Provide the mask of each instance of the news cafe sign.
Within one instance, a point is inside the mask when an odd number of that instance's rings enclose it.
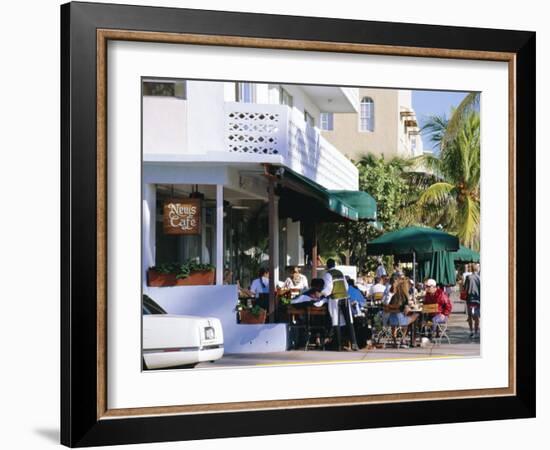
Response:
[[[163,228],[165,234],[176,235],[195,235],[200,234],[201,228],[200,224],[201,212],[201,199],[178,199],[176,200],[168,201],[164,203],[163,214]]]

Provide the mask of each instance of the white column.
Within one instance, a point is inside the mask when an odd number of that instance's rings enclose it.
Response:
[[[274,249],[273,259],[275,264],[274,265],[274,272],[273,276],[276,284],[280,279],[279,275],[280,273],[279,260],[280,262],[279,255],[279,217],[278,206],[279,200],[276,195],[274,198],[274,233],[273,237]]]
[[[142,260],[143,282],[146,283],[146,274],[148,268],[155,265],[156,226],[156,186],[153,184],[144,184],[143,189],[143,200],[142,207],[143,216],[142,225]]]
[[[223,285],[223,273],[224,269],[223,264],[223,259],[224,255],[223,252],[224,248],[223,243],[223,206],[223,185],[218,184],[216,187],[216,260],[215,264],[216,268],[216,285]]]
[[[269,298],[268,321],[273,324],[275,317],[276,302],[275,295],[276,281],[278,281],[279,268],[278,265],[278,227],[278,202],[275,193],[275,185],[273,177],[269,177],[268,194],[268,216],[269,238]]]

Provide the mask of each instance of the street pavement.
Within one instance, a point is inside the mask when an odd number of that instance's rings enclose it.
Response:
[[[385,348],[363,349],[356,351],[340,351],[342,352],[315,350],[292,350],[284,352],[270,353],[227,354],[217,361],[198,364],[195,368],[214,368],[244,366],[277,366],[286,365],[340,363],[368,363],[372,362],[459,358],[480,357],[480,339],[471,339],[465,313],[460,312],[451,314],[449,321],[448,334],[452,344],[448,344],[445,340],[440,344],[430,342],[426,347],[402,348],[393,348],[389,345]]]

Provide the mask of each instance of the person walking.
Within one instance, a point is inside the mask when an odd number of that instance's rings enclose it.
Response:
[[[354,351],[359,350],[356,339],[348,296],[348,284],[342,272],[335,268],[336,264],[334,259],[331,258],[327,260],[327,270],[323,278],[324,284],[324,288],[322,294],[329,299],[328,306],[330,316],[331,315],[333,330],[336,335],[338,352],[341,350],[341,332],[340,328],[341,324],[340,318],[342,314],[346,323],[351,343],[351,347]]]
[[[480,304],[480,265],[475,263],[473,271],[466,279],[464,285],[464,289],[466,292],[467,297],[468,319],[467,318],[470,331],[470,338],[474,338],[479,337]]]
[[[382,258],[378,258],[378,262],[379,264],[376,270],[375,276],[380,278],[387,275],[387,273],[385,267],[384,267]]]

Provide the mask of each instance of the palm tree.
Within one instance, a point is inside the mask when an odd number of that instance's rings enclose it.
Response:
[[[451,232],[456,232],[461,242],[467,246],[479,249],[480,185],[480,120],[479,113],[472,109],[467,114],[457,108],[454,112],[452,118],[448,120],[444,117],[432,117],[424,128],[431,134],[431,138],[440,149],[439,156],[425,155],[417,158],[417,162],[431,169],[439,180],[428,187],[419,197],[418,203],[420,207],[419,214],[432,225],[439,225]],[[465,114],[460,121],[460,127],[452,132],[453,137],[449,138],[449,127],[451,123],[457,123],[454,118],[457,113]]]
[[[480,94],[479,92],[472,92],[468,94],[454,110],[452,116],[447,122],[445,128],[445,132],[442,137],[440,149],[442,150],[454,139],[471,112],[479,110]]]

